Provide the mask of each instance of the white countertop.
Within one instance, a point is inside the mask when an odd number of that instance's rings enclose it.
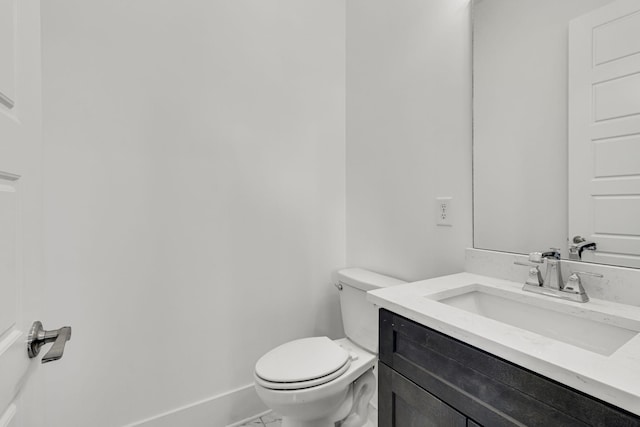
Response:
[[[566,313],[589,318],[596,312],[601,316],[610,314],[612,318],[623,319],[612,323],[640,324],[640,307],[627,305],[596,299],[583,303],[561,300],[547,296],[521,291],[522,284],[469,273],[461,273],[367,292],[367,299],[378,306],[391,311],[552,379],[634,413],[640,415],[640,334],[636,335],[610,355],[603,355],[553,339],[439,302],[433,298],[466,286],[476,284],[508,292],[513,300],[514,294],[528,300],[537,299],[541,306],[551,299],[554,304],[566,305]],[[590,330],[585,330],[583,334],[589,334]]]

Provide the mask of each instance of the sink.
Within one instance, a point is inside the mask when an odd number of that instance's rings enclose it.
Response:
[[[592,295],[590,301],[583,303],[565,300],[522,290],[523,283],[465,272],[369,291],[366,299],[377,306],[519,366],[634,413],[640,415],[640,305],[600,299]],[[437,351],[443,350],[436,342],[428,341],[423,345]],[[602,285],[615,285],[615,276]]]
[[[473,284],[449,291],[426,296],[443,304],[487,318],[606,356],[610,355],[638,334],[640,330],[640,323],[616,317],[606,313],[600,313],[595,309],[585,307],[581,304],[577,308],[575,303],[560,302],[544,296],[531,296],[512,291],[507,291],[479,284]]]

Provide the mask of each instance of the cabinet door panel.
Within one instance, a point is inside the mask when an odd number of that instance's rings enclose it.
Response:
[[[386,405],[379,405],[379,427],[467,427],[466,417],[456,411],[429,393],[380,362],[379,367],[379,374],[380,390],[384,390],[384,395],[379,395],[379,399],[384,401]]]

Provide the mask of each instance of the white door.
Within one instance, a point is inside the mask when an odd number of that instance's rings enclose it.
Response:
[[[583,251],[583,260],[588,261],[640,267],[640,0],[619,0],[572,21],[570,25],[569,69],[569,238],[579,235],[597,243],[597,252]]]
[[[39,381],[40,357],[30,359],[27,354],[27,335],[34,320],[38,319],[42,305],[41,229],[42,225],[41,159],[40,6],[39,0],[0,0],[0,427],[44,427],[41,393],[41,381]]]

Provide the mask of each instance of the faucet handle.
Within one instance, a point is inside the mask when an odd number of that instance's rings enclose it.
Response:
[[[543,256],[542,252],[532,252],[531,254],[530,252],[528,259],[529,261],[534,263],[541,264],[543,263],[542,254]]]
[[[595,277],[602,278],[604,277],[602,274],[590,272],[578,271],[574,271],[573,270],[572,275],[585,275]]]
[[[581,275],[585,275],[602,278],[603,274],[595,273],[578,271],[574,271],[569,277],[562,291],[574,294],[580,295],[582,302],[587,302],[589,299],[581,282],[580,277]]]
[[[585,302],[590,301],[581,282],[579,275],[573,272],[569,277],[565,285],[561,291],[564,292],[577,295],[580,299],[580,302]]]
[[[537,286],[543,286],[543,279],[538,265],[530,263],[515,261],[514,264],[524,266],[530,267],[528,274],[528,277],[525,283],[528,285]]]
[[[515,261],[514,260],[514,264],[517,265],[532,267],[534,267],[538,268],[539,267],[535,264],[527,262]]]

